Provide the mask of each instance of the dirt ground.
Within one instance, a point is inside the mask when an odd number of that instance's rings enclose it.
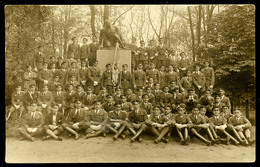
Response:
[[[246,147],[239,145],[240,146],[220,144],[212,146],[208,146],[194,138],[193,138],[188,146],[180,145],[179,141],[175,138],[171,138],[168,144],[163,143],[155,144],[153,142],[153,138],[149,136],[144,136],[142,143],[135,142],[130,144],[130,135],[125,140],[119,139],[116,141],[112,141],[112,135],[108,135],[107,137],[100,137],[85,139],[82,137],[76,141],[72,138],[65,136],[63,142],[50,139],[46,141],[42,141],[39,137],[35,142],[25,141],[20,141],[15,137],[7,137],[6,142],[6,163],[72,163],[113,162],[255,162],[255,145]]]

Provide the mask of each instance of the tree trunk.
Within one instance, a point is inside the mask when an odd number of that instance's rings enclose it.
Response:
[[[199,5],[198,19],[197,28],[197,42],[198,40],[197,45],[197,47],[198,49],[201,42],[200,38],[201,34],[201,12],[202,8],[201,10],[202,7],[203,6]],[[198,53],[198,58],[202,57],[201,56],[200,50]]]
[[[103,16],[104,20],[103,19],[104,22],[104,24],[106,20],[109,20],[109,6],[108,5],[104,5],[104,18]]]
[[[91,15],[91,22],[92,36],[96,36],[95,21],[96,10],[95,5],[90,5]]]
[[[192,47],[193,61],[195,61],[195,49],[194,34],[193,30],[192,21],[190,7],[188,7],[189,19],[191,33],[192,41]]]
[[[54,54],[56,50],[55,49],[55,27],[54,23],[55,25],[54,20],[54,10],[52,7],[51,12],[52,21],[51,24],[52,22],[51,28],[52,26],[52,37],[51,35],[52,41],[52,45],[53,50]]]

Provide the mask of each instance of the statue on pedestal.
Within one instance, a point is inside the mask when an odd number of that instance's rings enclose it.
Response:
[[[105,48],[115,48],[116,44],[117,43],[118,43],[120,48],[125,48],[124,43],[123,45],[123,40],[122,35],[117,27],[113,26],[109,21],[105,21],[103,30],[102,28],[100,32],[99,46],[100,45],[102,45],[104,49]]]

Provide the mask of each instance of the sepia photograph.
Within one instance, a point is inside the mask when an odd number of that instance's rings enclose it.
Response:
[[[254,4],[152,4],[74,5],[48,5],[6,5],[4,9],[5,29],[5,157],[5,163],[158,163],[191,163],[248,162],[253,164],[256,160],[256,106],[255,17],[256,9]]]

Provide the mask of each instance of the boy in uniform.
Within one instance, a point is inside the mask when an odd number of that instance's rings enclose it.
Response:
[[[229,122],[230,127],[234,133],[241,143],[247,146],[248,145],[253,143],[253,140],[251,139],[250,128],[252,126],[249,120],[244,116],[242,116],[241,110],[237,108],[237,109],[234,110],[234,114],[233,116],[229,118],[228,122]]]
[[[51,111],[47,116],[45,120],[45,124],[43,128],[43,130],[46,134],[47,135],[43,137],[43,140],[46,140],[51,137],[57,140],[62,141],[62,138],[57,135],[61,134],[64,131],[63,126],[64,122],[65,124],[65,119],[62,113],[58,112],[59,108],[59,106],[55,103],[51,105]]]
[[[48,91],[48,87],[46,84],[43,88],[43,91],[39,93],[39,95],[37,99],[39,107],[39,109],[43,115],[43,116],[45,120],[46,115],[50,112],[51,109],[51,105],[53,101],[53,96],[51,91]]]
[[[121,102],[116,102],[114,105],[114,110],[109,112],[108,115],[108,124],[106,124],[106,127],[114,133],[116,134],[113,136],[113,140],[117,140],[119,136],[121,136],[123,140],[124,138],[125,140],[125,136],[126,135],[122,134],[126,127],[127,115],[126,111],[122,110],[121,107]]]
[[[48,68],[47,70],[48,64],[49,63],[45,62],[43,64],[43,69],[38,73],[39,87],[39,91],[42,91],[44,85],[46,85],[50,82],[53,77],[52,73]]]
[[[83,62],[87,63],[88,62],[88,58],[90,50],[88,43],[87,45],[88,39],[87,38],[83,38],[83,44],[80,48],[79,52],[81,63]]]
[[[150,63],[150,69],[146,71],[146,78],[153,78],[154,83],[159,83],[160,84],[159,80],[160,82],[160,74],[158,70],[156,69],[155,68],[155,64],[154,63]]]
[[[94,104],[94,109],[93,109],[88,112],[87,111],[86,119],[88,123],[90,126],[86,131],[86,138],[95,137],[101,134],[103,134],[104,138],[106,135],[106,126],[108,119],[108,115],[106,111],[102,108],[101,103],[100,101],[95,101]]]
[[[203,118],[199,113],[200,112],[198,108],[199,107],[195,107],[192,109],[192,113],[190,114],[189,115],[190,121],[191,119],[192,125],[190,127],[191,132],[197,136],[195,137],[199,137],[198,138],[209,146],[212,144],[214,144],[215,141],[211,133],[209,128],[209,124],[205,122],[207,121],[204,119]],[[199,132],[203,131],[201,130],[205,130],[208,134],[208,135],[212,141],[212,142],[203,137]]]
[[[188,142],[190,138],[188,135],[188,130],[192,123],[188,115],[186,114],[185,113],[185,109],[184,104],[180,104],[177,108],[178,113],[174,115],[174,118],[173,118],[176,122],[175,124],[178,135],[179,136],[181,140],[181,144],[184,145],[188,145]]]
[[[167,64],[166,65],[166,61],[168,58],[168,50],[166,46],[166,45],[163,44],[163,40],[161,37],[159,40],[159,45],[157,46],[158,56],[157,68],[159,68],[161,66],[166,66]]]
[[[140,64],[142,64],[142,65],[144,68],[145,69],[147,68],[148,62],[148,57],[147,52],[145,46],[145,44],[143,40],[140,41],[140,46],[137,50],[137,52],[139,55],[139,60],[137,62],[136,66]]]
[[[33,102],[30,106],[29,111],[25,116],[24,123],[22,126],[23,127],[18,128],[18,132],[19,132],[21,137],[20,140],[22,140],[25,138],[29,139],[31,141],[35,141],[35,139],[34,137],[39,135],[42,133],[42,129],[44,122],[43,117],[40,111],[38,111],[37,103]]]
[[[98,65],[98,61],[96,61],[92,64],[94,65],[88,69],[88,73],[87,74],[88,78],[87,83],[88,86],[91,86],[92,89],[95,94],[97,95],[100,89],[100,82],[101,78],[100,69],[96,66]]]
[[[226,142],[227,142],[226,144],[228,145],[231,138],[235,143],[237,146],[239,143],[238,141],[227,132],[226,131],[225,129],[227,128],[227,121],[225,117],[219,115],[220,111],[218,107],[216,106],[214,106],[213,110],[213,114],[214,114],[209,120],[210,124],[213,128],[215,130],[216,134],[213,133],[214,137],[217,139],[219,139],[219,136],[217,135],[223,134],[227,137]]]
[[[139,64],[137,68],[138,69],[134,71],[133,76],[133,86],[135,91],[139,88],[145,89],[144,88],[146,84],[146,74],[143,70],[142,67],[143,69],[143,65],[141,64]]]
[[[133,106],[133,110],[131,111],[130,112],[128,117],[129,121],[130,122],[126,125],[128,130],[134,135],[131,139],[131,143],[135,141],[136,138],[138,138],[138,141],[141,142],[142,140],[143,139],[139,136],[143,133],[142,132],[146,130],[147,126],[145,124],[146,119],[147,121],[148,115],[147,117],[147,112],[141,108],[140,107],[140,102],[136,100],[132,102]],[[137,132],[135,131],[136,129],[137,131]]]
[[[20,89],[22,89],[21,85],[17,85],[19,86],[16,86],[16,91],[12,93],[11,100],[11,105],[8,111],[8,114],[6,118],[6,122],[9,119],[14,112],[19,112],[15,115],[18,116],[19,116],[19,118],[21,118],[23,114],[23,113],[25,110],[23,103],[23,97],[25,93],[25,92]]]
[[[152,109],[154,110],[150,117],[145,121],[148,128],[157,138],[154,140],[155,144],[159,144],[157,143],[161,140],[166,143],[168,143],[169,140],[164,137],[168,132],[170,128],[169,126],[173,123],[172,122],[168,120],[168,118],[163,114],[161,112],[160,108],[157,106],[156,106]]]
[[[23,97],[23,103],[25,107],[25,108],[28,112],[29,108],[29,107],[32,103],[36,103],[36,105],[38,101],[37,101],[39,94],[40,93],[35,90],[35,86],[36,85],[32,84],[30,85],[29,86],[29,90],[25,92],[25,93]]]
[[[77,134],[81,131],[84,131],[86,135],[86,131],[89,126],[89,124],[86,120],[86,113],[87,111],[83,108],[82,107],[82,102],[80,100],[76,100],[74,101],[75,107],[76,108],[72,108],[70,112],[68,117],[67,124],[64,125],[65,129],[75,136],[75,140],[77,140],[79,138],[79,134]]]
[[[124,92],[125,92],[127,88],[131,88],[132,86],[132,77],[131,73],[126,69],[128,69],[128,65],[127,64],[123,64],[125,65],[122,65],[122,69],[123,69],[119,74],[118,81],[119,79],[118,83],[120,88],[122,88]]]
[[[95,104],[93,104],[96,100],[97,98],[95,94],[93,94],[93,92],[91,88],[92,87],[88,87],[86,90],[86,94],[83,98],[83,103],[87,108],[91,109],[95,106],[92,106]]]

